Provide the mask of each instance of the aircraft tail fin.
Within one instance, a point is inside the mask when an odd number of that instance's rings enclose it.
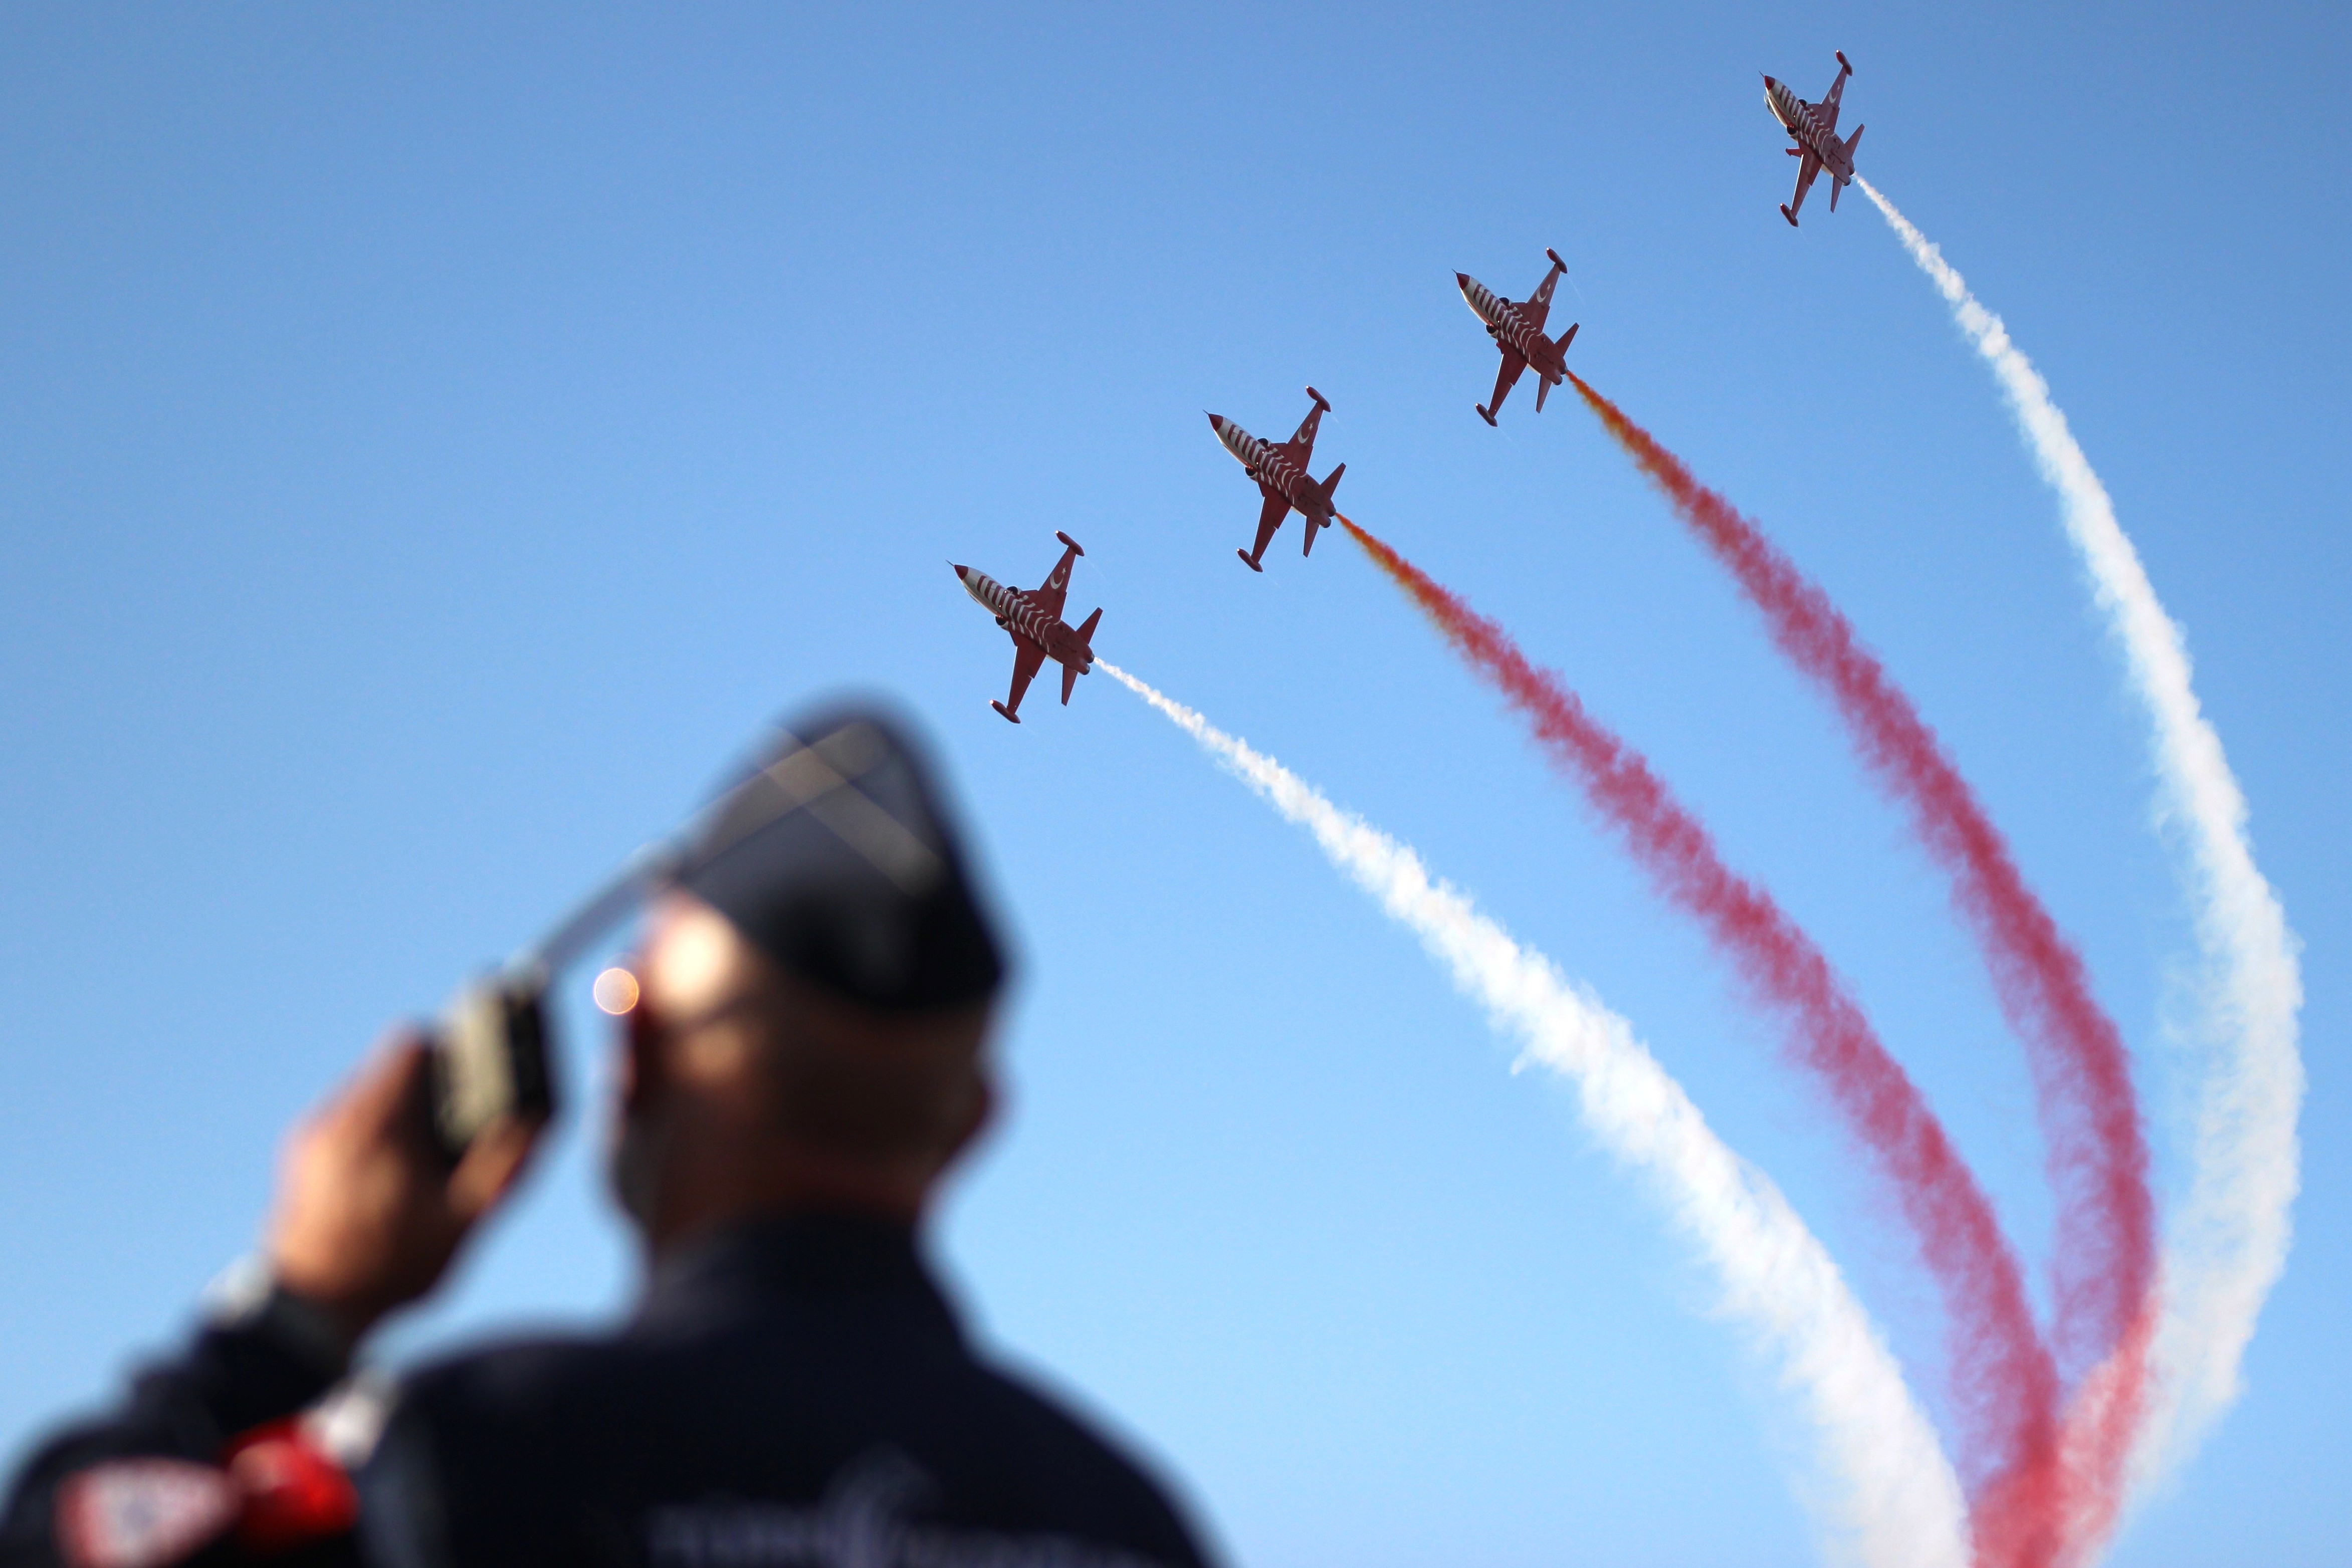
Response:
[[[1102,609],[1098,606],[1076,630],[1075,637],[1083,654],[1084,663],[1063,658],[1061,678],[1061,703],[1067,706],[1078,674],[1088,672],[1093,661],[1091,638],[1101,618]]]
[[[1580,323],[1572,324],[1556,339],[1549,340],[1562,374],[1566,371],[1566,353],[1576,335]],[[1542,411],[1549,387],[1558,382],[1559,377],[1538,366],[1539,378],[1536,396],[1536,407],[1538,413]]]
[[[1839,195],[1844,184],[1854,177],[1853,156],[1866,127],[1857,126],[1852,136],[1841,144],[1844,172],[1842,176],[1834,178],[1831,194],[1831,210],[1835,212]]]
[[[1334,494],[1346,467],[1344,463],[1335,466],[1331,472],[1317,488],[1325,516],[1319,519],[1302,511],[1302,518],[1306,522],[1302,555],[1311,555],[1312,545],[1321,528],[1329,526],[1328,517],[1335,511]]]
[[[1844,164],[1844,175],[1833,179],[1831,195],[1831,210],[1835,212],[1839,195],[1844,184],[1853,177],[1853,153],[1862,137],[1864,127],[1857,126],[1853,135],[1842,144],[1843,161]]]

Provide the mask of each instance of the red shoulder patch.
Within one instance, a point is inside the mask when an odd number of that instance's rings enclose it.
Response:
[[[290,1419],[260,1427],[236,1438],[228,1453],[228,1467],[242,1498],[242,1514],[236,1526],[238,1543],[248,1552],[261,1556],[348,1532],[357,1521],[357,1497],[347,1473],[313,1440],[304,1421]]]

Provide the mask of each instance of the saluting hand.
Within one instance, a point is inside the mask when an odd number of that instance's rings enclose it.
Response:
[[[293,1131],[285,1148],[266,1249],[278,1284],[329,1313],[355,1344],[384,1314],[427,1293],[437,1283],[472,1227],[507,1193],[525,1165],[544,1124],[503,1116],[484,1129],[452,1169],[431,1139],[426,1045],[415,1031],[405,1030],[378,1048],[353,1080]]]

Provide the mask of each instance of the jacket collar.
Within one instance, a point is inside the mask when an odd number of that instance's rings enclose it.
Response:
[[[728,1226],[684,1245],[654,1267],[637,1313],[639,1323],[656,1324],[735,1309],[752,1309],[791,1299],[853,1292],[897,1298],[915,1305],[950,1337],[961,1337],[952,1310],[942,1297],[921,1258],[914,1228],[897,1220],[837,1213],[805,1213],[766,1218]]]

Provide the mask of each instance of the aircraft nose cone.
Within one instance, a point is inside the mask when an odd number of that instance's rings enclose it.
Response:
[[[1466,292],[1472,281],[1466,274],[1457,271],[1456,275],[1457,287]]]
[[[1222,417],[1213,413],[1207,413],[1206,416],[1213,431],[1222,436],[1225,423]]]

